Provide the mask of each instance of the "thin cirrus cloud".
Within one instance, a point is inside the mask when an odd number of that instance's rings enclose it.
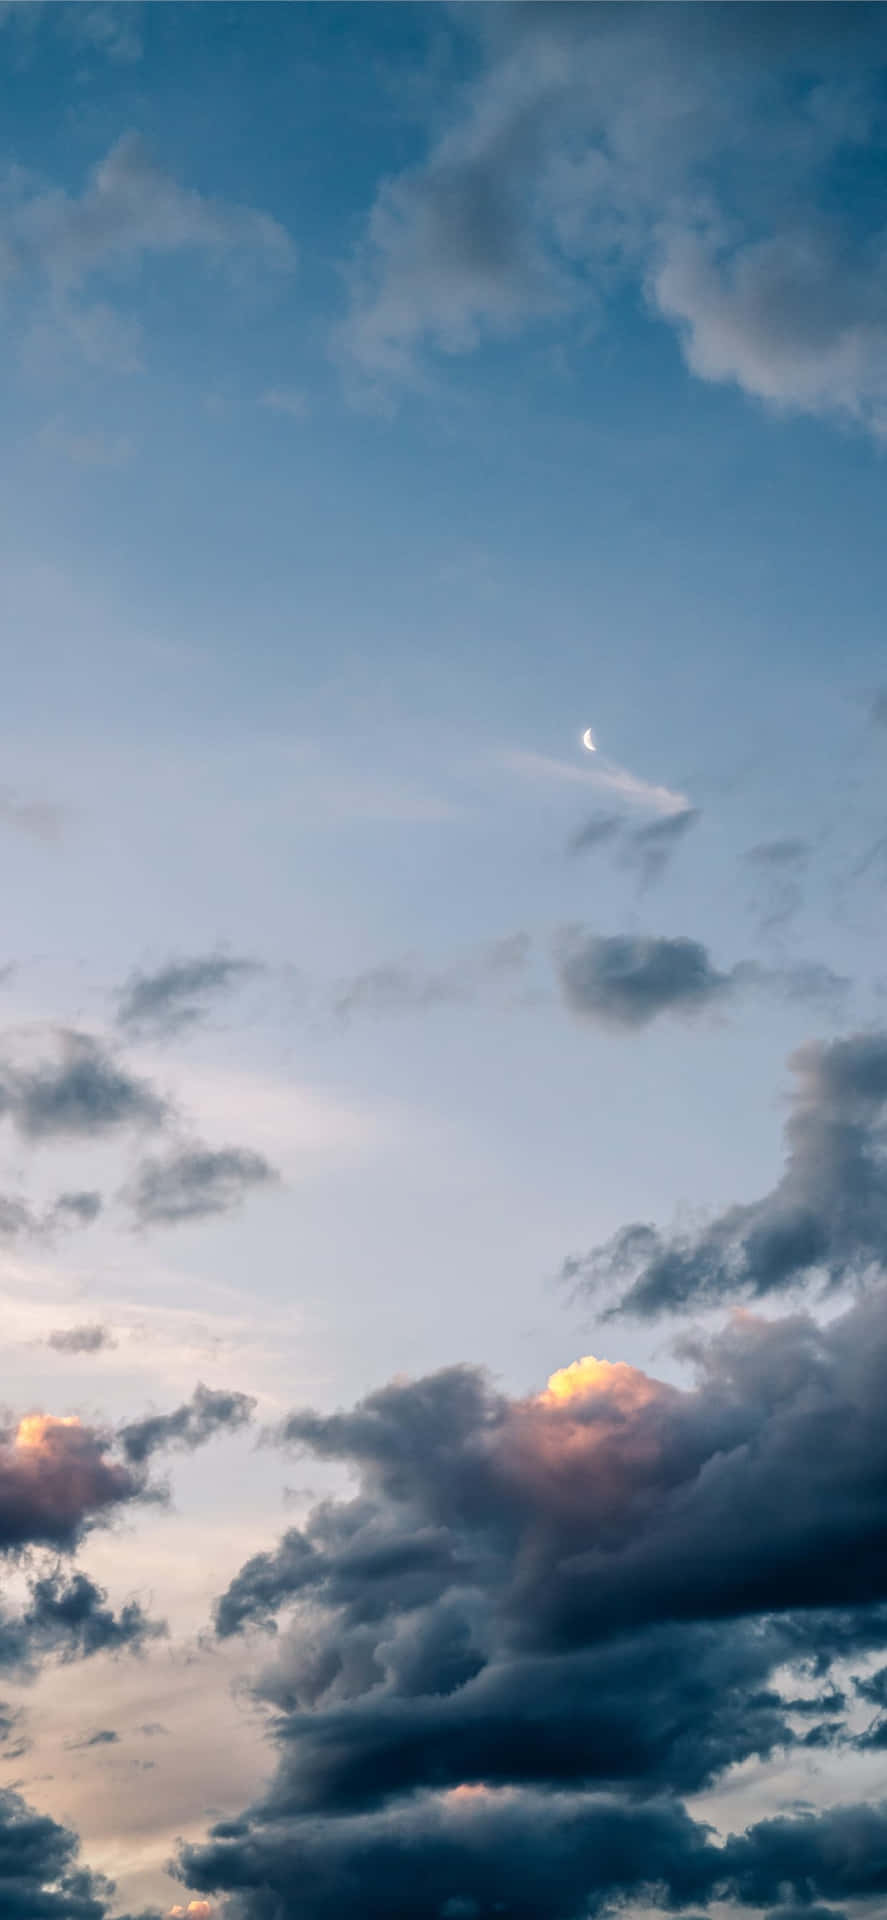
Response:
[[[565,1277],[598,1300],[609,1314],[626,1313],[642,1318],[783,1293],[816,1276],[825,1287],[858,1282],[879,1273],[887,1261],[887,1171],[883,1151],[887,1093],[887,1034],[872,1032],[805,1046],[790,1058],[796,1087],[787,1125],[785,1168],[777,1184],[758,1201],[732,1205],[692,1235],[667,1234],[641,1221],[625,1227],[606,1245],[565,1263]]]
[[[618,864],[636,874],[641,890],[646,890],[661,878],[678,848],[690,830],[697,825],[701,816],[698,809],[688,806],[637,827],[631,827],[620,815],[599,812],[592,815],[572,833],[567,843],[567,851],[572,855],[584,855],[609,847],[614,851]]]
[[[475,59],[448,117],[436,114],[425,158],[381,185],[353,265],[351,310],[338,340],[345,360],[376,387],[422,378],[431,355],[458,356],[557,318],[561,337],[575,319],[578,351],[591,321],[605,325],[608,300],[628,285],[641,289],[651,314],[676,331],[688,369],[703,381],[729,383],[777,410],[844,416],[880,435],[886,427],[887,275],[880,240],[880,214],[865,192],[873,155],[885,149],[879,91],[887,34],[878,10],[859,10],[850,30],[845,8],[838,33],[831,8],[789,17],[690,15],[677,36],[656,9],[514,8],[464,23]],[[842,189],[827,218],[816,215],[821,182],[840,166]]]

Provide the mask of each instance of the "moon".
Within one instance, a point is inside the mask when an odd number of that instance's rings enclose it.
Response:
[[[592,752],[596,751],[596,745],[590,728],[586,728],[582,736],[582,744],[588,751]]]

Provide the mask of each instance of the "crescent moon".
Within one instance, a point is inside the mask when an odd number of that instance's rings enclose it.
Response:
[[[582,738],[582,743],[587,750],[592,752],[596,751],[596,745],[592,735],[591,729],[587,728],[584,732]]]

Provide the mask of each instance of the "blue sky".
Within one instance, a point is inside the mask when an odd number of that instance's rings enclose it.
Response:
[[[678,1609],[685,1636],[665,1664],[715,1667],[734,1746],[693,1770],[675,1733],[642,1790],[672,1825],[630,1842],[677,1906],[789,1911],[789,1897],[870,1913],[881,1883],[806,1876],[687,1880],[687,1818],[766,1852],[761,1822],[810,1804],[826,1858],[840,1810],[878,1794],[879,1749],[860,1702],[881,1706],[879,1510],[856,1455],[811,1489],[792,1434],[827,1380],[840,1383],[843,1429],[869,1433],[867,1356],[883,1341],[884,904],[887,293],[882,207],[887,130],[884,11],[863,6],[30,4],[0,8],[4,111],[0,168],[0,559],[5,592],[0,820],[7,904],[0,1053],[0,1289],[5,1329],[0,1547],[8,1582],[1,1784],[72,1834],[101,1884],[46,1895],[50,1920],[193,1911],[231,1920],[348,1920],[351,1857],[366,1861],[362,1915],[421,1919],[385,1850],[392,1835],[443,1920],[507,1910],[530,1920],[588,1920],[615,1900],[651,1912],[650,1885],[576,1863],[559,1820],[627,1820],[638,1784],[573,1761],[546,1779],[493,1756],[494,1684],[519,1688],[503,1595],[540,1550],[560,1572],[611,1539],[589,1435],[607,1431],[607,1472],[647,1529],[620,1573],[629,1614],[642,1557],[674,1527],[673,1565],[717,1476],[761,1458],[781,1501],[817,1522],[797,1552],[860,1566],[858,1591],[769,1590],[750,1607],[770,1666],[748,1666],[746,1599],[677,1601],[661,1564],[631,1657],[640,1672]],[[371,1649],[369,1589],[349,1617],[333,1547],[359,1520],[372,1544],[446,1523],[467,1566],[478,1516],[446,1506],[440,1475],[486,1434],[490,1536],[470,1593],[392,1599]],[[479,1662],[417,1740],[444,1753],[465,1692],[475,1734],[454,1776],[404,1772],[387,1715],[414,1713],[419,1664],[451,1675],[450,1639]],[[570,1376],[581,1502],[537,1489],[566,1417],[548,1377],[592,1351],[618,1370]],[[381,1392],[385,1427],[428,1472],[406,1497],[341,1410]],[[730,1515],[767,1506],[743,1481],[704,1527],[713,1567],[774,1564],[763,1532],[735,1547]],[[610,1627],[551,1681],[552,1698],[606,1695],[623,1658]],[[335,1770],[310,1807],[302,1780],[336,1744],[394,1783],[361,1812]],[[811,1689],[817,1663],[845,1707],[755,1728],[763,1688]],[[695,1465],[676,1512],[640,1467],[678,1419]],[[274,1545],[289,1528],[324,1550],[327,1587],[306,1597]],[[551,1624],[568,1601],[534,1587],[523,1598],[546,1661],[568,1660]],[[81,1575],[91,1641],[38,1585]],[[446,1369],[486,1368],[498,1399],[481,1413]],[[509,1876],[511,1818],[534,1837],[524,1893]],[[610,1573],[587,1558],[582,1619],[596,1618]],[[458,1839],[462,1787],[483,1795],[474,1842]],[[858,1562],[832,1515],[868,1511]],[[503,1549],[518,1484],[528,1532]],[[40,1889],[59,1881],[51,1829]],[[278,1598],[255,1599],[255,1554]],[[144,1456],[130,1430],[158,1413]],[[434,1404],[437,1453],[415,1411]]]

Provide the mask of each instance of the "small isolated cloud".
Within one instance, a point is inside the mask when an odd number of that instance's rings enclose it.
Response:
[[[150,1415],[140,1421],[128,1423],[119,1432],[118,1439],[128,1461],[141,1466],[154,1451],[172,1446],[194,1452],[220,1431],[239,1431],[251,1421],[256,1403],[254,1398],[241,1392],[212,1390],[199,1383],[191,1399],[168,1414]]]
[[[569,1009],[577,1015],[618,1028],[640,1028],[665,1013],[696,1014],[726,1002],[739,992],[766,991],[788,1000],[835,1007],[846,995],[850,982],[822,964],[808,963],[786,968],[765,968],[746,960],[723,972],[714,965],[704,944],[689,938],[640,935],[596,935],[575,927],[561,934],[555,954],[561,992]]]
[[[25,1416],[0,1437],[0,1552],[35,1544],[71,1549],[89,1523],[143,1496],[143,1480],[127,1465],[112,1458],[109,1436],[73,1417],[34,1413]]]
[[[168,1107],[145,1080],[129,1072],[102,1042],[83,1032],[57,1028],[54,1036],[56,1059],[30,1067],[0,1058],[0,1115],[6,1113],[23,1136],[32,1142],[67,1137],[97,1137],[128,1126],[157,1126],[167,1118]]]
[[[175,959],[152,973],[135,972],[118,993],[118,1023],[124,1028],[140,1034],[149,1033],[168,1035],[196,1023],[206,1015],[207,1003],[236,987],[258,970],[257,962],[216,954],[186,959]]]
[[[307,418],[308,406],[307,396],[300,389],[275,387],[267,390],[261,395],[260,403],[263,408],[292,419],[302,421]]]
[[[572,833],[567,844],[567,849],[572,855],[584,854],[612,844],[621,834],[624,823],[621,816],[616,814],[599,812],[592,815],[578,828]]]
[[[66,1751],[80,1751],[109,1746],[118,1744],[120,1736],[116,1731],[109,1729],[99,1729],[92,1733],[64,1742]]]
[[[626,805],[668,816],[692,811],[690,802],[685,794],[661,784],[650,782],[615,764],[588,756],[589,765],[582,765],[527,750],[509,749],[497,754],[497,763],[523,779],[574,784],[609,795]]]
[[[46,1344],[55,1351],[68,1354],[90,1354],[113,1348],[116,1344],[110,1329],[102,1323],[84,1323],[67,1328],[53,1330],[47,1337]]]
[[[573,1012],[606,1024],[630,1028],[642,1027],[664,1012],[696,1013],[724,1000],[734,988],[733,976],[714,967],[705,946],[693,939],[644,936],[601,936],[576,932],[564,937],[558,958],[560,983],[567,1005]]]
[[[881,728],[887,728],[887,688],[882,688],[877,690],[872,699],[870,707],[870,718],[875,725]]]
[[[409,960],[370,968],[341,983],[333,1000],[333,1012],[342,1017],[360,1013],[382,1015],[420,1012],[436,1007],[471,1002],[486,988],[509,983],[522,972],[530,956],[531,942],[529,935],[522,930],[490,942],[463,959],[442,968],[430,968],[417,961]]]
[[[887,1265],[887,1163],[883,1154],[887,1116],[887,1034],[874,1032],[804,1047],[791,1057],[796,1089],[786,1130],[786,1163],[779,1182],[758,1201],[730,1206],[696,1232],[664,1234],[648,1223],[634,1222],[603,1247],[565,1264],[565,1277],[607,1302],[609,1310],[643,1317],[782,1293],[817,1274],[824,1287],[862,1280]]]
[[[166,1156],[144,1160],[126,1194],[139,1227],[173,1226],[235,1211],[253,1190],[278,1183],[279,1175],[264,1155],[249,1149],[234,1147],[218,1149],[196,1146],[174,1150]]]
[[[102,0],[101,4],[90,4],[60,9],[60,23],[65,33],[80,47],[94,51],[116,64],[127,65],[137,63],[142,57],[143,47],[138,10],[130,0],[123,0],[123,4],[115,4],[113,0]]]
[[[46,1210],[38,1212],[21,1196],[0,1195],[0,1240],[14,1240],[28,1237],[38,1240],[51,1241],[59,1231],[80,1228],[89,1225],[100,1213],[102,1205],[101,1195],[94,1192],[62,1193]]]

